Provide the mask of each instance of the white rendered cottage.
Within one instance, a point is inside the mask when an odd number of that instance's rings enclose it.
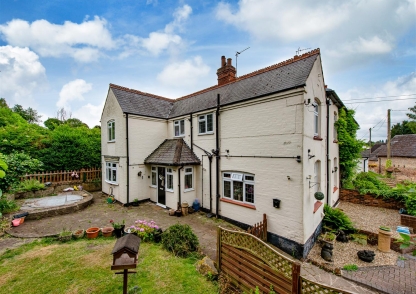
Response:
[[[268,216],[268,241],[298,257],[306,257],[320,231],[323,214],[323,202],[334,206],[339,196],[338,145],[334,123],[337,119],[338,108],[344,106],[333,90],[326,89],[322,70],[320,51],[316,50],[240,77],[235,76],[236,71],[229,59],[221,58],[221,66],[217,72],[219,84],[178,99],[170,99],[110,84],[101,119],[102,135],[103,192],[112,193],[120,203],[129,203],[135,200],[150,200],[164,207],[177,208],[178,204],[186,201],[191,204],[195,199],[199,200],[203,210],[244,227],[261,221],[264,212]],[[313,197],[316,191],[324,192],[325,198],[319,202]],[[281,201],[279,207],[274,207],[274,203]]]

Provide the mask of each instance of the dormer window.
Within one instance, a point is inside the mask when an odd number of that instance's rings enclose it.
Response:
[[[207,114],[198,116],[199,132],[199,134],[212,134],[213,132],[213,114],[211,113],[212,114]]]
[[[185,134],[185,121],[183,120],[178,120],[174,121],[174,136],[177,137],[184,136]]]
[[[114,120],[110,120],[110,122],[109,120],[107,124],[108,136],[108,142],[114,142],[115,140],[115,122]]]

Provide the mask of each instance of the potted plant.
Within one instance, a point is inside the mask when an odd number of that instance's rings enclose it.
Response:
[[[136,198],[135,198],[132,203],[132,206],[139,206],[139,200]]]
[[[379,227],[378,236],[378,250],[382,251],[383,252],[390,252],[390,248],[392,232],[390,227],[385,226],[381,226]]]
[[[60,233],[58,237],[58,239],[62,242],[66,242],[71,240],[72,236],[72,232],[70,230],[66,230],[65,227]]]
[[[77,239],[79,239],[83,237],[85,232],[83,229],[78,229],[79,230],[75,230],[73,233],[73,237]]]
[[[315,199],[319,201],[323,200],[324,199],[324,195],[323,193],[318,191],[319,192],[315,192],[314,195]]]
[[[110,220],[110,222],[112,225],[114,229],[114,234],[115,234],[117,238],[119,238],[123,236],[123,233],[125,225],[125,221],[123,219],[122,223],[117,223],[112,220]]]
[[[112,227],[106,227],[102,228],[101,232],[102,231],[103,238],[104,237],[111,237],[113,234],[114,228]]]
[[[96,227],[92,227],[86,230],[87,238],[91,239],[93,238],[97,238],[100,230],[100,228]]]
[[[114,196],[111,195],[107,197],[107,203],[110,204],[114,203],[115,201],[115,200]]]

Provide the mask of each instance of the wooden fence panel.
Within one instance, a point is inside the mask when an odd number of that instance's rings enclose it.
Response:
[[[263,221],[255,224],[254,223],[253,227],[248,228],[247,232],[257,237],[266,242],[267,242],[267,219],[266,214],[263,214]]]
[[[305,294],[353,294],[353,292],[350,292],[339,289],[334,288],[314,282],[302,277],[301,276],[299,280],[300,282],[300,292],[298,293]]]
[[[87,169],[64,171],[39,172],[32,174],[27,174],[19,179],[22,181],[34,179],[42,183],[50,182],[53,183],[58,183],[83,182],[90,182],[101,179],[101,168],[87,168]],[[78,177],[74,176],[78,174]]]

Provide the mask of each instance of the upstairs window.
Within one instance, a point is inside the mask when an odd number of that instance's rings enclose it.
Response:
[[[108,136],[108,141],[110,142],[115,141],[115,122],[114,120],[110,120],[110,122],[109,120],[107,124]]]
[[[117,183],[117,163],[113,162],[106,162],[106,181],[113,184]]]
[[[223,175],[223,197],[228,198],[232,200],[238,201],[246,203],[254,204],[254,175],[248,174],[237,173],[229,172],[224,172]]]
[[[185,168],[185,190],[189,190],[193,189],[193,169],[192,167],[190,168]]]
[[[183,120],[176,120],[178,121],[174,121],[174,135],[175,137],[184,136],[185,134],[185,121]]]
[[[318,101],[315,101],[313,104],[314,109],[313,114],[314,112],[314,136],[316,137],[320,137],[320,118],[319,105]]]
[[[199,130],[199,134],[206,134],[213,133],[213,114],[207,114],[203,115],[200,115],[198,118]]]

